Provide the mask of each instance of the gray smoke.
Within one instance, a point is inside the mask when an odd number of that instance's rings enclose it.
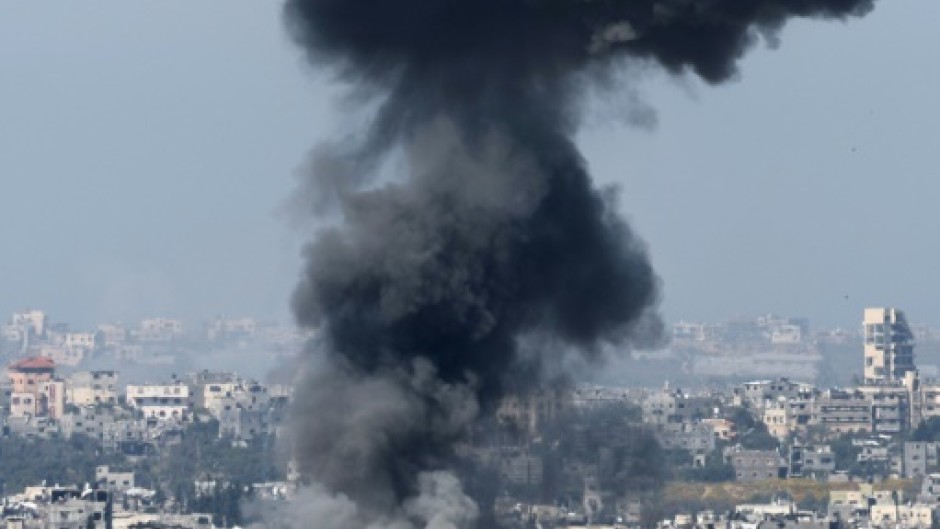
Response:
[[[463,492],[452,470],[453,448],[480,413],[486,413],[508,392],[537,388],[572,349],[592,359],[604,344],[656,339],[658,283],[643,246],[616,211],[611,198],[594,187],[572,137],[578,127],[581,95],[626,58],[649,61],[675,73],[690,71],[713,83],[735,75],[735,63],[760,34],[773,36],[791,16],[842,18],[870,11],[871,0],[287,0],[286,19],[292,36],[315,64],[331,67],[376,114],[360,137],[319,149],[310,174],[312,211],[334,210],[342,221],[319,232],[306,250],[307,264],[292,302],[299,324],[320,330],[317,367],[304,374],[297,395],[295,446],[303,469],[312,481],[310,505],[321,505],[316,524],[338,527],[469,527],[480,509]],[[522,343],[542,344],[535,353],[520,349]]]

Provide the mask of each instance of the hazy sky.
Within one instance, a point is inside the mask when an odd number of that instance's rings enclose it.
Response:
[[[332,110],[338,91],[307,65],[283,34],[279,2],[253,0],[32,2],[0,1],[0,318],[20,307],[46,308],[56,320],[85,326],[101,320],[132,320],[151,313],[199,319],[220,314],[288,318],[287,300],[296,278],[303,233],[282,213],[308,149],[342,124],[342,113]],[[623,209],[647,243],[664,282],[663,310],[667,318],[716,320],[763,312],[805,315],[820,324],[857,325],[864,305],[885,304],[903,307],[912,321],[940,324],[940,247],[936,240],[940,217],[940,39],[935,35],[940,6],[936,0],[880,0],[875,13],[850,23],[798,22],[785,29],[779,50],[757,49],[744,61],[740,80],[717,88],[648,72],[635,81],[645,101],[657,111],[657,126],[639,129],[620,122],[626,98],[597,106],[579,140],[599,181],[621,185]]]

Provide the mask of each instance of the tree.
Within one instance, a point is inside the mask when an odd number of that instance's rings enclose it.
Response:
[[[934,442],[940,440],[940,417],[930,417],[920,423],[916,429],[911,433],[910,440],[912,441],[927,442]]]

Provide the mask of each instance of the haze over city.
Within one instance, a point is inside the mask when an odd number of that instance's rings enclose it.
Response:
[[[342,110],[332,110],[340,94],[322,74],[307,66],[285,36],[278,3],[172,3],[132,5],[120,1],[61,6],[7,2],[0,6],[0,106],[0,173],[4,174],[0,234],[5,257],[0,263],[0,314],[35,306],[78,326],[163,313],[196,321],[222,314],[289,320],[287,300],[298,278],[303,235],[290,211],[289,198],[311,146],[338,130],[349,130]],[[873,15],[849,24],[796,21],[783,30],[779,49],[758,49],[743,60],[741,80],[714,89],[690,77],[676,80],[650,70],[631,83],[641,107],[609,97],[625,121],[592,118],[577,139],[598,181],[620,185],[621,208],[647,246],[663,284],[663,311],[667,320],[722,320],[766,311],[806,316],[815,324],[857,327],[862,306],[901,305],[915,322],[940,322],[940,308],[933,301],[940,256],[932,243],[938,163],[931,147],[938,142],[940,76],[933,65],[933,23],[940,11],[934,1],[879,2]]]
[[[318,0],[159,2],[100,0],[68,5],[0,3],[0,248],[0,527],[19,529],[940,529],[940,307],[934,299],[940,258],[934,237],[940,81],[933,44],[940,5],[922,0]]]

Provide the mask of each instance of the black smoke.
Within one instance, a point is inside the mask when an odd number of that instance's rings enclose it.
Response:
[[[736,62],[761,35],[773,37],[790,17],[844,18],[868,13],[874,0],[287,0],[286,19],[292,36],[314,64],[328,66],[353,88],[359,101],[377,108],[362,136],[320,152],[310,176],[318,205],[334,205],[342,221],[320,232],[307,249],[307,265],[292,302],[299,323],[319,330],[325,364],[307,374],[298,394],[298,445],[302,465],[322,489],[348,502],[349,525],[388,523],[433,524],[414,504],[436,500],[454,506],[444,525],[461,526],[475,515],[447,472],[453,444],[482,408],[487,410],[508,391],[525,391],[557,366],[564,351],[576,350],[591,356],[605,342],[620,343],[656,335],[658,283],[643,246],[620,217],[611,198],[594,187],[574,140],[583,93],[627,59],[656,64],[675,74],[691,72],[714,84],[736,75]],[[531,338],[537,349],[521,347]]]

